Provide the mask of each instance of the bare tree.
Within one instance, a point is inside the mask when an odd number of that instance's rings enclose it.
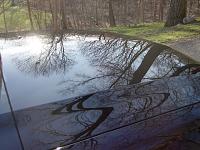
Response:
[[[183,19],[186,15],[186,9],[188,14],[197,16],[199,15],[200,1],[198,0],[134,0],[41,0],[8,0],[10,1],[5,1],[6,5],[5,10],[9,9],[7,4],[10,4],[14,1],[15,5],[27,6],[27,13],[30,19],[31,29],[45,29],[57,32],[63,29],[90,29],[94,28],[121,25],[131,25],[145,22],[160,21],[158,20],[165,21],[167,18],[166,26],[170,26],[175,25],[182,22]],[[0,13],[3,19],[3,12],[1,8]],[[189,3],[187,11],[187,2]],[[7,17],[7,24],[8,22],[8,15]],[[168,10],[168,15],[166,10],[170,9]],[[2,0],[0,2],[2,5]]]
[[[61,0],[60,5],[61,10],[61,14],[62,18],[61,17],[62,27],[63,29],[67,29],[66,18],[66,13],[65,9],[66,5],[66,0]]]
[[[5,11],[5,0],[2,1],[2,2],[3,16],[5,29],[5,32],[8,33],[7,23]]]
[[[114,15],[112,3],[114,1],[110,0],[109,1],[109,18],[110,26],[112,27],[116,26],[116,24]]]
[[[16,4],[15,5],[15,0],[11,0],[11,6],[15,6]]]
[[[178,24],[183,22],[183,20],[186,16],[187,12],[187,0],[171,0],[170,3],[170,7],[168,13],[167,19],[165,25],[167,27],[174,26]]]
[[[144,14],[145,16],[144,11],[144,0],[139,0],[139,5],[138,3],[139,10],[138,14],[140,15],[138,15],[139,19],[139,23],[143,22],[142,23],[144,22]]]
[[[165,0],[160,0],[159,13],[159,20],[163,21],[164,19],[164,10]]]
[[[34,30],[33,21],[31,11],[30,1],[28,0],[26,0],[27,4],[28,12],[31,26],[31,30]]]

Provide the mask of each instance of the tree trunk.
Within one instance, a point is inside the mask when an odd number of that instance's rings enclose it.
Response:
[[[63,29],[67,29],[66,18],[66,13],[65,9],[66,5],[66,0],[62,0],[60,4],[62,5],[60,6],[61,10],[62,22],[62,27]]]
[[[140,83],[146,74],[149,70],[152,65],[156,59],[162,52],[166,47],[164,46],[156,45],[152,45],[152,46],[145,56],[142,62],[138,68],[133,74],[132,76],[133,76],[132,80],[130,80],[129,84],[133,84]]]
[[[169,8],[167,20],[165,26],[166,27],[174,26],[180,23],[183,23],[183,19],[186,17],[187,11],[187,0],[171,0],[170,4],[170,8]]]
[[[144,23],[144,0],[140,0],[139,3],[139,21],[137,22],[141,23]]]
[[[165,4],[164,0],[160,0],[159,14],[159,20],[162,21],[164,20],[164,6]]]
[[[114,15],[113,10],[112,4],[112,0],[109,0],[109,18],[110,26],[112,27],[116,26]]]
[[[95,23],[97,27],[99,25],[98,12],[98,0],[96,0],[95,7],[95,19],[96,23]]]
[[[31,30],[34,30],[32,17],[31,13],[31,9],[29,0],[27,0],[27,4],[29,17],[31,26]]]
[[[153,17],[153,21],[156,21],[157,19],[157,5],[158,1],[154,0],[154,4],[153,13],[154,14]]]
[[[4,4],[5,5],[4,3],[6,2],[3,0],[2,8],[3,10],[3,16],[5,29],[6,35],[8,32],[6,19],[5,8]]]
[[[15,6],[15,0],[11,0],[11,6]]]

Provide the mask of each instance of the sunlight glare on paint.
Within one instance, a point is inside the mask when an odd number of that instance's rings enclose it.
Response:
[[[31,37],[27,37],[26,40],[26,45],[25,43],[26,47],[26,52],[28,49],[29,52],[33,54],[37,54],[41,52],[44,48],[44,44],[45,44],[41,37],[35,36],[29,36]]]

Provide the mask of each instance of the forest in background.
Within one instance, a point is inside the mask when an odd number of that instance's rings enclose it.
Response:
[[[67,29],[90,29],[103,28],[117,26],[121,25],[130,27],[136,25],[144,23],[155,22],[161,22],[166,21],[169,14],[170,9],[173,2],[174,1],[179,4],[181,8],[184,8],[181,3],[187,4],[185,16],[191,16],[198,17],[200,13],[200,0],[41,0],[0,0],[0,30],[7,32],[12,31],[35,30],[50,30],[55,32],[60,30]],[[173,18],[174,16],[170,17]]]

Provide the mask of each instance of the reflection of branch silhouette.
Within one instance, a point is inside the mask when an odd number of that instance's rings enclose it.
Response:
[[[171,93],[165,92],[160,92],[156,91],[152,92],[152,91],[149,93],[145,93],[144,88],[148,88],[148,86],[152,86],[152,84],[151,83],[153,82],[150,82],[145,84],[144,84],[138,87],[135,91],[135,92],[138,97],[139,98],[143,98],[145,100],[144,105],[144,106],[141,110],[141,112],[145,110],[146,112],[147,110],[147,113],[155,109],[156,108],[158,108],[169,98],[170,94]],[[158,95],[159,95],[160,99],[161,100],[156,102],[156,104],[153,100],[154,100],[153,98],[154,94],[155,96]],[[152,103],[154,102],[154,104]],[[141,92],[142,91],[144,92]],[[164,98],[161,98],[162,97]]]
[[[102,40],[88,43],[86,43],[83,49],[83,53],[90,57],[92,61],[92,63],[97,65],[101,69],[103,74],[102,76],[105,75],[107,76],[112,75],[111,78],[111,83],[110,87],[116,86],[116,84],[124,83],[124,82],[128,84],[130,80],[131,76],[131,75],[134,71],[135,67],[133,65],[137,59],[151,47],[151,44],[148,43],[144,41],[132,41],[124,40],[119,38],[115,39],[106,39],[98,38]]]
[[[129,117],[126,115],[133,115],[131,114],[145,113],[146,111],[146,114],[155,109],[159,108],[168,98],[169,97],[169,93],[160,92],[148,93],[141,93],[138,91],[148,86],[152,86],[150,81],[150,83],[144,84],[138,87],[135,92],[136,96],[134,97],[137,103],[136,106],[133,105],[131,100],[127,101],[128,107],[127,111],[118,115],[117,118],[112,118],[110,115],[111,113],[114,109],[113,107],[99,107],[89,108],[85,105],[87,105],[87,101],[90,101],[90,97],[94,95],[95,94],[92,94],[78,98],[72,102],[64,105],[58,108],[51,113],[54,115],[58,115],[77,114],[73,117],[76,119],[77,123],[83,126],[84,128],[83,130],[70,137],[72,141],[70,143],[72,143],[75,141],[79,140],[84,139],[91,136],[95,129],[97,129],[99,125],[100,125],[107,119],[111,120],[113,119],[113,121],[117,119],[117,124],[119,124],[124,121],[124,118]],[[95,122],[90,120],[85,113],[89,111],[101,112],[101,115],[97,117]],[[68,139],[60,141],[60,145],[63,146],[68,143]],[[161,98],[155,102],[153,98],[154,96],[158,96]],[[126,97],[126,92],[125,90],[123,95],[118,95],[118,98],[122,97]],[[92,141],[88,141],[90,142],[85,144],[90,144],[91,147],[95,145]],[[72,145],[67,147],[70,148],[74,146]],[[131,95],[127,95],[130,99]],[[110,92],[113,93],[110,95],[115,95],[114,93]],[[141,100],[137,101],[136,100],[140,99]],[[108,100],[110,100],[109,97]]]
[[[137,70],[133,73],[132,78],[130,82],[130,84],[133,84],[141,82],[144,77],[152,65],[156,58],[160,55],[162,51],[166,49],[166,47],[158,45],[152,45],[150,49],[144,57],[141,64],[140,65]]]
[[[95,129],[103,122],[106,120],[106,119],[110,114],[113,110],[113,108],[111,107],[106,107],[88,108],[83,106],[83,103],[90,98],[90,97],[95,94],[91,94],[86,96],[78,98],[77,100],[71,103],[65,105],[61,107],[60,107],[52,112],[53,115],[59,115],[72,113],[77,112],[82,112],[76,116],[75,117],[80,124],[84,125],[85,129],[81,132],[73,136],[73,140],[71,141],[77,141],[75,140],[90,136]],[[79,115],[81,115],[82,116],[84,112],[88,112],[86,111],[100,111],[101,113],[101,114],[98,119],[94,122],[89,121],[89,124],[87,124],[84,120],[83,122],[79,119]],[[64,142],[60,145],[62,145],[66,142]],[[65,110],[65,112],[62,111]],[[87,120],[89,120],[88,117]]]
[[[74,86],[69,87],[72,89],[90,82],[90,81],[103,79],[105,78],[109,80],[109,87],[112,88],[116,86],[123,85],[139,83],[144,79],[152,80],[153,79],[158,79],[166,76],[170,76],[176,69],[181,67],[183,64],[176,55],[174,55],[170,52],[164,51],[170,48],[162,45],[158,45],[153,43],[149,43],[145,41],[137,41],[139,40],[132,41],[124,40],[120,38],[116,38],[112,39],[103,37],[105,36],[100,35],[98,40],[86,42],[82,47],[83,54],[90,58],[91,64],[95,66],[99,69],[99,75],[92,77],[87,77],[81,81],[74,81]]]
[[[200,64],[188,64],[186,65],[185,65],[177,69],[172,75],[172,78],[174,76],[178,76],[179,75],[183,72],[187,70],[188,70],[189,74],[191,72],[193,74],[199,73],[197,72],[192,70],[192,68],[199,68],[200,66]]]
[[[95,65],[98,69],[98,75],[94,76],[90,76],[85,77],[83,76],[81,81],[77,81],[67,80],[62,83],[71,82],[69,83],[73,85],[69,87],[71,88],[65,88],[67,89],[60,91],[63,93],[62,91],[71,90],[75,89],[77,87],[93,81],[95,80],[108,79],[108,81],[112,84],[113,82],[113,85],[107,85],[111,87],[122,84],[122,85],[127,84],[128,84],[130,80],[132,77],[131,75],[134,71],[133,63],[151,47],[151,45],[144,41],[136,41],[132,42],[118,38],[112,39],[108,39],[108,40],[104,37],[103,39],[101,35],[100,34],[99,40],[91,41],[87,42],[86,40],[84,44],[83,43],[82,50],[83,54],[87,56],[91,62],[91,65]],[[72,82],[74,82],[74,86],[73,84]]]
[[[136,54],[132,56],[129,62],[125,68],[123,70],[120,76],[114,81],[110,87],[111,88],[119,81],[122,76],[123,78],[123,76],[132,66],[132,65],[141,54],[149,48],[150,48],[150,45],[147,45],[145,48],[140,50],[141,51],[136,52]],[[133,51],[135,47],[134,45],[133,49]],[[128,55],[131,56],[131,55],[132,54]],[[130,58],[129,56],[128,58]]]
[[[19,69],[22,71],[29,73],[33,73],[35,75],[48,75],[54,72],[61,72],[59,71],[65,72],[68,67],[74,63],[71,62],[73,61],[68,58],[68,54],[65,49],[64,47],[63,40],[64,37],[62,33],[61,35],[58,36],[60,37],[52,36],[51,42],[49,43],[50,47],[47,49],[41,51],[40,55],[32,56],[26,56],[26,57],[22,59],[20,58],[16,58],[15,60]]]
[[[92,94],[85,96],[41,106],[37,107],[39,110],[34,112],[32,108],[31,108],[24,112],[29,112],[31,119],[32,115],[34,118],[30,122],[30,133],[34,130],[34,135],[33,139],[37,142],[41,140],[41,146],[44,142],[44,147],[49,147],[63,146],[70,147],[74,142],[78,142],[92,138],[112,131],[133,124],[158,116],[184,108],[184,113],[175,116],[185,115],[188,111],[188,114],[193,108],[188,106],[194,102],[198,102],[198,98],[190,99],[192,93],[195,97],[199,94],[194,91],[198,87],[192,85],[197,79],[186,81],[187,77],[178,77],[180,78],[175,78],[156,81],[129,86],[122,87],[115,90],[110,90],[98,93],[94,95]],[[99,144],[91,141],[91,143],[86,142],[87,146]],[[39,114],[43,114],[38,119],[36,116]],[[141,126],[141,130],[147,125]],[[182,84],[185,80],[187,83]],[[185,106],[188,109],[186,112]],[[191,93],[188,96],[187,93]],[[182,85],[181,88],[178,87]],[[21,116],[23,121],[23,116]]]

